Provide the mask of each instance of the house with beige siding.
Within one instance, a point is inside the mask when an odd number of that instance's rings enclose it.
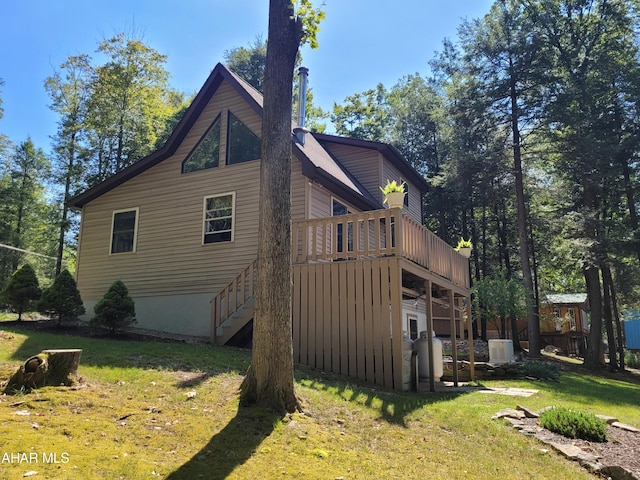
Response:
[[[251,337],[258,221],[262,100],[260,93],[222,65],[218,63],[163,148],[72,199],[69,205],[81,211],[76,279],[88,313],[116,279],[124,282],[135,300],[138,328],[210,338],[214,344],[241,344]],[[469,277],[468,261],[422,225],[422,196],[429,186],[393,146],[382,143],[307,132],[302,141],[292,134],[291,200],[292,204],[292,286],[294,352],[297,362],[403,389],[402,364],[403,335],[416,337],[420,331],[438,328],[439,332],[462,337],[468,318]],[[405,182],[408,191],[402,208],[387,208],[379,187],[389,179]]]

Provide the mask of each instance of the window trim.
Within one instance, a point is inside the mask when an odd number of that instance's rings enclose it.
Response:
[[[137,241],[139,221],[139,207],[134,207],[132,208],[120,209],[112,211],[110,236],[109,255],[133,254],[137,252]],[[115,223],[115,216],[120,213],[133,212],[131,211],[135,211],[134,233],[133,238],[132,250],[123,252],[113,252],[113,239]]]
[[[201,241],[203,246],[210,245],[233,243],[235,240],[236,209],[236,191],[225,192],[225,193],[203,196],[203,203],[202,218],[201,222],[202,228]],[[206,224],[207,220],[206,215],[207,210],[206,205],[207,200],[213,198],[225,197],[230,195],[232,198],[231,230],[230,228],[231,237],[229,241],[209,242],[210,243],[205,242],[206,228]]]

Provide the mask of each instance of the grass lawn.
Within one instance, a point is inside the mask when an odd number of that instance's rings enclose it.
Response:
[[[501,421],[490,420],[497,410],[522,404],[536,409],[549,405],[561,405],[616,416],[623,422],[640,426],[640,380],[628,377],[587,376],[571,365],[558,382],[510,381],[485,381],[485,385],[530,387],[541,392],[527,399],[479,393],[402,394],[301,368],[296,370],[297,391],[306,408],[305,414],[292,414],[283,419],[261,409],[238,409],[238,388],[251,359],[248,352],[230,348],[174,343],[102,340],[4,328],[0,322],[0,379],[5,381],[26,358],[48,348],[83,348],[79,372],[82,380],[78,387],[43,388],[26,395],[0,396],[0,479],[17,479],[34,470],[36,479],[222,479],[289,478],[312,479],[397,479],[418,478],[441,479],[593,479],[584,469],[556,454],[543,451],[543,445],[514,431]]]

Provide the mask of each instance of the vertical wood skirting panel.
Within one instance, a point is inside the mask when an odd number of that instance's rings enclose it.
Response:
[[[315,304],[315,316],[314,320],[315,328],[315,333],[314,338],[315,342],[315,363],[314,367],[320,369],[325,369],[324,364],[324,310],[325,298],[328,298],[323,290],[322,264],[318,264],[314,265],[315,275],[315,291],[317,292]]]
[[[358,378],[358,345],[362,340],[358,338],[356,315],[355,284],[355,267],[353,262],[347,262],[345,265],[347,269],[347,283],[346,287],[347,295],[347,308],[346,323],[349,348],[349,360],[348,375]]]
[[[337,264],[333,263],[332,272],[338,271],[338,278],[337,291],[335,295],[339,297],[339,310],[336,316],[339,330],[338,336],[340,337],[340,373],[344,375],[349,375],[349,341],[347,319],[346,313],[347,311],[347,295],[344,294],[347,290],[347,271],[345,263],[341,262]]]
[[[382,269],[380,282],[380,323],[382,335],[382,353],[384,361],[384,384],[389,387],[393,387],[393,354],[391,346],[391,320],[390,316],[391,294],[391,268],[399,268],[398,262],[393,262],[389,259],[384,259],[384,268]]]
[[[359,379],[368,380],[367,373],[366,352],[368,348],[366,334],[368,329],[365,326],[365,320],[363,299],[364,283],[363,262],[353,262],[354,270],[355,296],[349,299],[353,301],[355,309],[357,344],[357,376]]]
[[[341,319],[340,310],[340,299],[346,296],[340,294],[340,289],[344,287],[344,282],[340,273],[340,264],[345,262],[336,262],[329,264],[331,269],[330,275],[331,283],[331,372],[341,372],[342,368],[340,364],[340,354],[342,350],[342,345],[343,340],[340,335],[341,331],[340,326]]]
[[[351,376],[363,380],[397,389],[402,389],[402,329],[401,306],[401,273],[398,260],[394,258],[384,258],[368,261],[344,261],[294,265],[292,270],[294,359],[299,362],[315,368]]]
[[[323,369],[330,371],[335,371],[335,370],[332,364],[332,351],[337,345],[332,345],[332,323],[331,319],[332,301],[331,274],[331,264],[325,263],[321,265],[322,274],[323,292],[324,297],[322,302],[324,310],[322,321],[323,325],[323,331],[324,335],[323,340]]]
[[[294,361],[301,363],[298,356],[300,351],[300,324],[301,314],[300,310],[301,304],[301,270],[300,266],[292,266],[292,317],[295,321],[292,321],[292,335],[293,341]]]
[[[389,273],[390,282],[389,289],[391,296],[392,345],[393,367],[393,380],[394,378],[393,388],[397,390],[402,390],[403,381],[402,362],[402,335],[403,331],[402,326],[402,315],[401,274],[397,257],[394,262],[390,264]]]
[[[384,384],[384,352],[382,346],[382,298],[380,290],[380,276],[383,274],[386,267],[381,260],[375,260],[372,262],[371,275],[371,283],[373,304],[372,326],[371,330],[373,336],[371,345],[374,364],[373,365],[376,383]]]

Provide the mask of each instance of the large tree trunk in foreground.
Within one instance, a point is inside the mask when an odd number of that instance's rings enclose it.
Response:
[[[301,21],[295,17],[289,0],[270,0],[269,21],[264,87],[260,197],[260,211],[252,359],[250,368],[241,387],[241,405],[258,404],[279,412],[296,410],[299,405],[294,391],[291,307],[291,212],[290,195],[292,140],[292,74],[303,31]]]
[[[47,386],[71,385],[73,381],[72,377],[76,375],[82,351],[81,349],[60,349],[58,350],[44,350],[40,354],[31,357],[24,362],[9,380],[4,390],[4,393],[27,392],[31,390]]]

